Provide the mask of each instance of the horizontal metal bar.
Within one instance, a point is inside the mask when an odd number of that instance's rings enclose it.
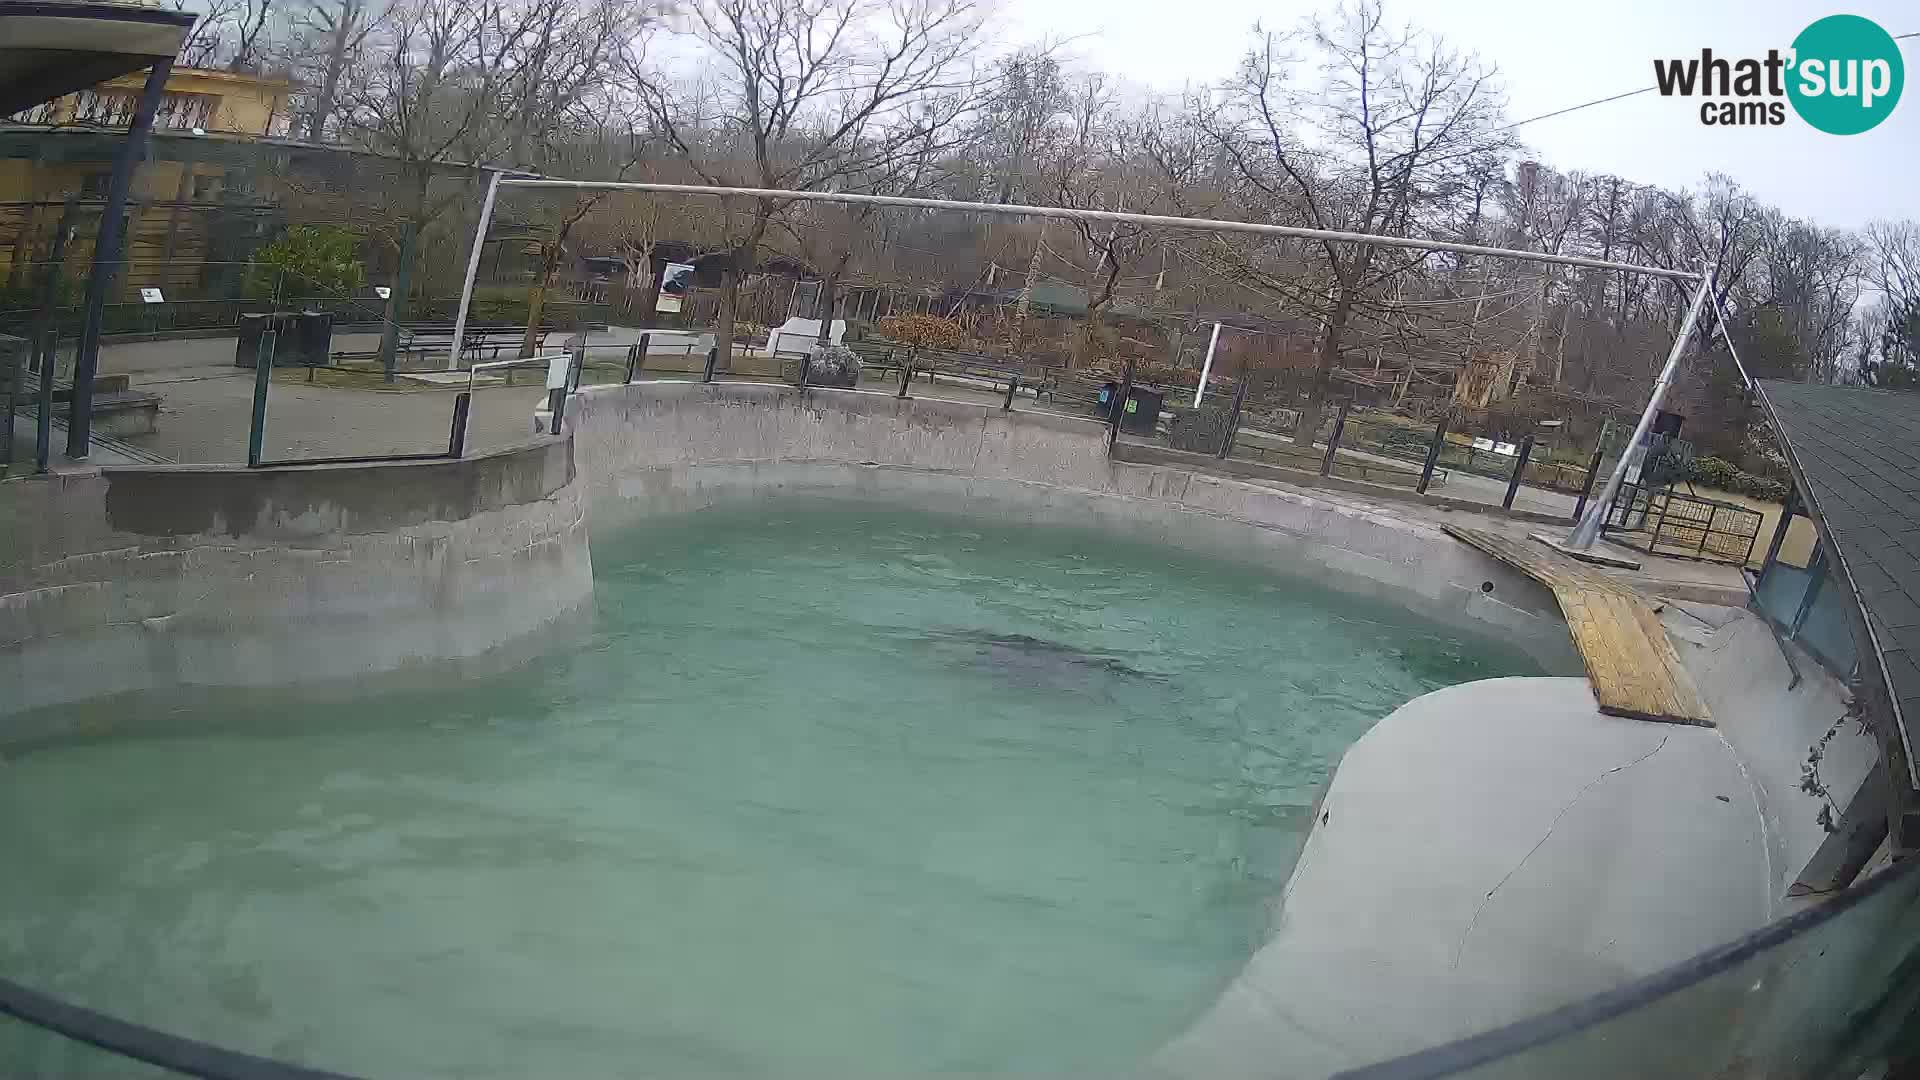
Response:
[[[320,458],[261,461],[252,467],[261,468],[297,466],[397,462],[439,460],[449,460],[449,454],[445,451],[423,453],[378,455],[348,456]]]
[[[474,377],[477,373],[487,370],[507,369],[524,366],[547,365],[556,357],[567,357],[567,353],[551,353],[533,357],[490,361],[472,364],[468,367],[469,379],[466,390],[470,395],[475,389]]]
[[[218,1080],[352,1080],[345,1075],[241,1053],[147,1027],[47,995],[10,980],[0,979],[0,1014],[131,1060],[193,1076]]]
[[[501,186],[644,191],[654,193],[872,205],[1022,217],[1037,217],[1098,222],[1129,223],[1195,231],[1244,233],[1301,239],[1347,241],[1410,249],[1510,258],[1518,260],[1626,272],[1690,282],[1701,280],[1699,273],[1589,258],[1413,238],[1247,222],[1015,204],[1000,204],[848,193],[659,183],[503,178]]]

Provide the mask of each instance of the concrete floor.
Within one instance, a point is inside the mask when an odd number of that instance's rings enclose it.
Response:
[[[133,389],[158,394],[163,399],[157,432],[124,441],[182,463],[221,464],[245,462],[254,382],[253,371],[232,366],[235,338],[215,338],[112,345],[102,348],[101,373],[129,373]],[[430,452],[447,448],[455,391],[451,388],[350,389],[305,383],[301,369],[277,371],[269,393],[264,455],[269,459]],[[514,444],[531,433],[531,417],[544,396],[541,387],[531,379],[526,385],[477,389],[470,413],[468,447],[485,449]],[[334,342],[341,348],[371,347],[371,334],[368,343]]]

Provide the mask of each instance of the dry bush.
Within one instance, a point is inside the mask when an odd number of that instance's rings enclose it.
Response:
[[[965,336],[965,328],[959,320],[924,314],[904,314],[880,319],[874,328],[881,337],[917,348],[931,348],[954,349],[960,346]]]

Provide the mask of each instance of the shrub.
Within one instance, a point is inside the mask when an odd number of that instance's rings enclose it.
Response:
[[[877,333],[887,339],[918,348],[958,349],[964,338],[964,326],[957,320],[922,314],[909,314],[882,318],[875,326]]]
[[[1790,489],[1788,482],[1748,472],[1718,456],[1704,456],[1694,460],[1686,479],[1712,487],[1762,500],[1783,501]]]
[[[816,347],[809,355],[807,369],[807,381],[810,386],[852,387],[857,385],[861,372],[861,365],[858,355],[843,346],[832,346],[824,348]],[[788,379],[798,383],[798,360],[783,365]]]
[[[255,296],[270,296],[283,277],[289,294],[316,292],[322,296],[346,297],[365,283],[365,272],[359,257],[359,237],[349,230],[333,226],[297,225],[289,227],[280,237],[253,253],[254,266],[249,274],[247,290]]]

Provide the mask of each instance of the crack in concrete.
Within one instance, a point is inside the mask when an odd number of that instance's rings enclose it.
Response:
[[[1579,789],[1554,817],[1541,837],[1483,898],[1458,940],[1449,969],[1456,970],[1463,955],[1465,946],[1479,919],[1499,891],[1514,877],[1553,834],[1560,822],[1589,791],[1611,776],[1641,763],[1655,755],[1666,745],[1672,735],[1666,735],[1650,750],[1629,762],[1607,769]]]

